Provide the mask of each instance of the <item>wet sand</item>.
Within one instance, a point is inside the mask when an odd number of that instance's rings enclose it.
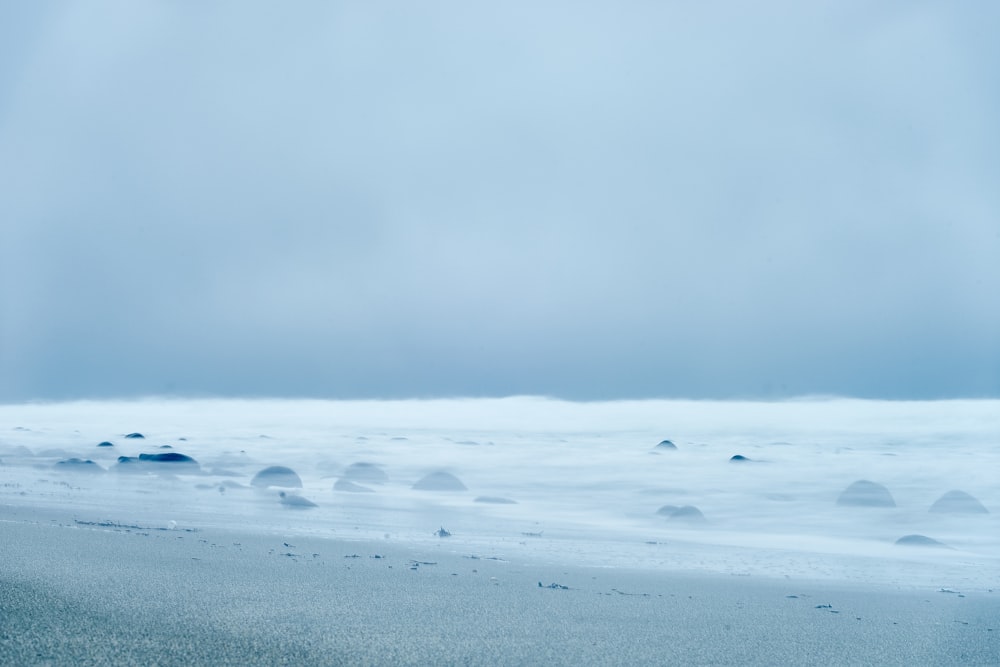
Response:
[[[443,539],[438,545],[417,547],[395,542],[367,542],[300,536],[289,538],[233,529],[167,530],[139,525],[102,525],[66,511],[0,507],[0,664],[37,665],[155,664],[166,665],[401,665],[761,664],[1000,665],[1000,592],[904,589],[786,579],[544,564],[490,553],[458,553]]]

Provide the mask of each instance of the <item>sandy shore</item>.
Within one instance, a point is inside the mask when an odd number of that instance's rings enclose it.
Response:
[[[494,554],[453,553],[446,539],[436,546],[415,548],[405,544],[275,536],[229,529],[170,530],[133,525],[101,525],[61,511],[0,507],[0,664],[370,665],[625,664],[878,664],[883,665],[1000,664],[1000,592],[880,589],[796,580],[549,565],[500,559]]]

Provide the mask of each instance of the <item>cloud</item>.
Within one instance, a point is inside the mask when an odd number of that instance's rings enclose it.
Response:
[[[1000,284],[997,99],[986,64],[999,55],[980,15],[931,5],[793,4],[743,10],[637,3],[614,8],[587,3],[477,7],[451,3],[366,7],[325,2],[280,12],[266,5],[73,5],[13,18],[5,32],[28,36],[8,43],[0,124],[0,192],[6,208],[0,398],[175,392],[358,396],[549,393],[572,397],[768,395],[825,392],[886,396],[980,395],[1000,392],[1000,312],[991,306]]]

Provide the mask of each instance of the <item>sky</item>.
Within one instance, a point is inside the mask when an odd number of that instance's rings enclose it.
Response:
[[[364,2],[94,2],[2,3],[0,21],[0,402],[159,395],[366,398],[539,395],[585,400],[656,397],[764,398],[830,394],[891,399],[1000,396],[1000,43],[995,38],[1000,5],[986,2]]]

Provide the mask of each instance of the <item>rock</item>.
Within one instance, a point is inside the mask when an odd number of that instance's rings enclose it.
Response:
[[[416,482],[412,487],[414,490],[435,491],[464,491],[468,489],[458,478],[451,474],[443,471],[439,471],[427,475]]]
[[[983,514],[989,513],[985,506],[982,505],[980,501],[968,493],[958,490],[951,490],[943,495],[930,507],[929,511],[933,513]]]
[[[104,473],[105,469],[93,461],[88,459],[72,458],[68,458],[57,462],[54,467],[60,470],[71,470],[75,472],[98,473]]]
[[[108,441],[103,441],[97,445],[97,447],[106,448],[110,448],[114,447],[114,444]]]
[[[191,470],[200,470],[200,466],[196,460],[189,456],[175,452],[164,452],[166,453],[146,454],[140,454],[138,458],[140,462],[147,465],[153,470],[161,469],[160,466],[169,466],[172,471]]]
[[[117,463],[113,468],[114,471],[120,473],[138,473],[143,471],[143,467],[138,457],[118,456]]]
[[[142,434],[137,432],[133,432],[126,435],[123,437],[130,439],[143,439],[146,437]]]
[[[41,451],[36,455],[40,457],[67,459],[72,457],[71,453],[63,449],[46,449]]]
[[[894,543],[899,546],[930,548],[942,548],[949,549],[952,548],[938,541],[926,536],[918,534],[912,534],[901,537]]]
[[[271,486],[291,488],[302,488],[302,483],[300,478],[292,469],[282,466],[270,466],[258,472],[251,481],[251,485],[255,487],[265,488]]]
[[[452,534],[448,531],[442,527],[437,531],[435,531],[435,535],[442,538],[446,537],[450,537]]]
[[[374,493],[373,489],[355,483],[345,479],[338,479],[333,486],[333,490],[337,491],[359,493]]]
[[[659,444],[655,446],[654,450],[658,451],[673,450],[677,450],[676,445],[670,440],[662,440]]]
[[[492,504],[518,504],[515,500],[503,497],[483,496],[479,496],[474,499],[474,502]]]
[[[670,520],[692,524],[698,524],[707,522],[704,515],[697,507],[688,505],[679,507],[669,515]]]
[[[729,462],[734,463],[748,462],[752,462],[752,460],[742,455],[737,454],[733,456],[729,459]]]
[[[844,506],[867,507],[895,507],[896,503],[888,489],[880,484],[865,480],[859,480],[850,485],[841,493],[836,502],[837,505]]]
[[[673,505],[668,504],[661,507],[657,510],[656,514],[666,516],[670,516],[679,509],[679,506]]]
[[[307,499],[297,495],[288,494],[282,490],[279,494],[280,501],[283,506],[294,509],[306,509],[318,507],[317,504]]]
[[[388,476],[380,467],[375,464],[366,462],[358,462],[350,465],[344,470],[343,479],[359,482],[381,484],[388,481]]]

